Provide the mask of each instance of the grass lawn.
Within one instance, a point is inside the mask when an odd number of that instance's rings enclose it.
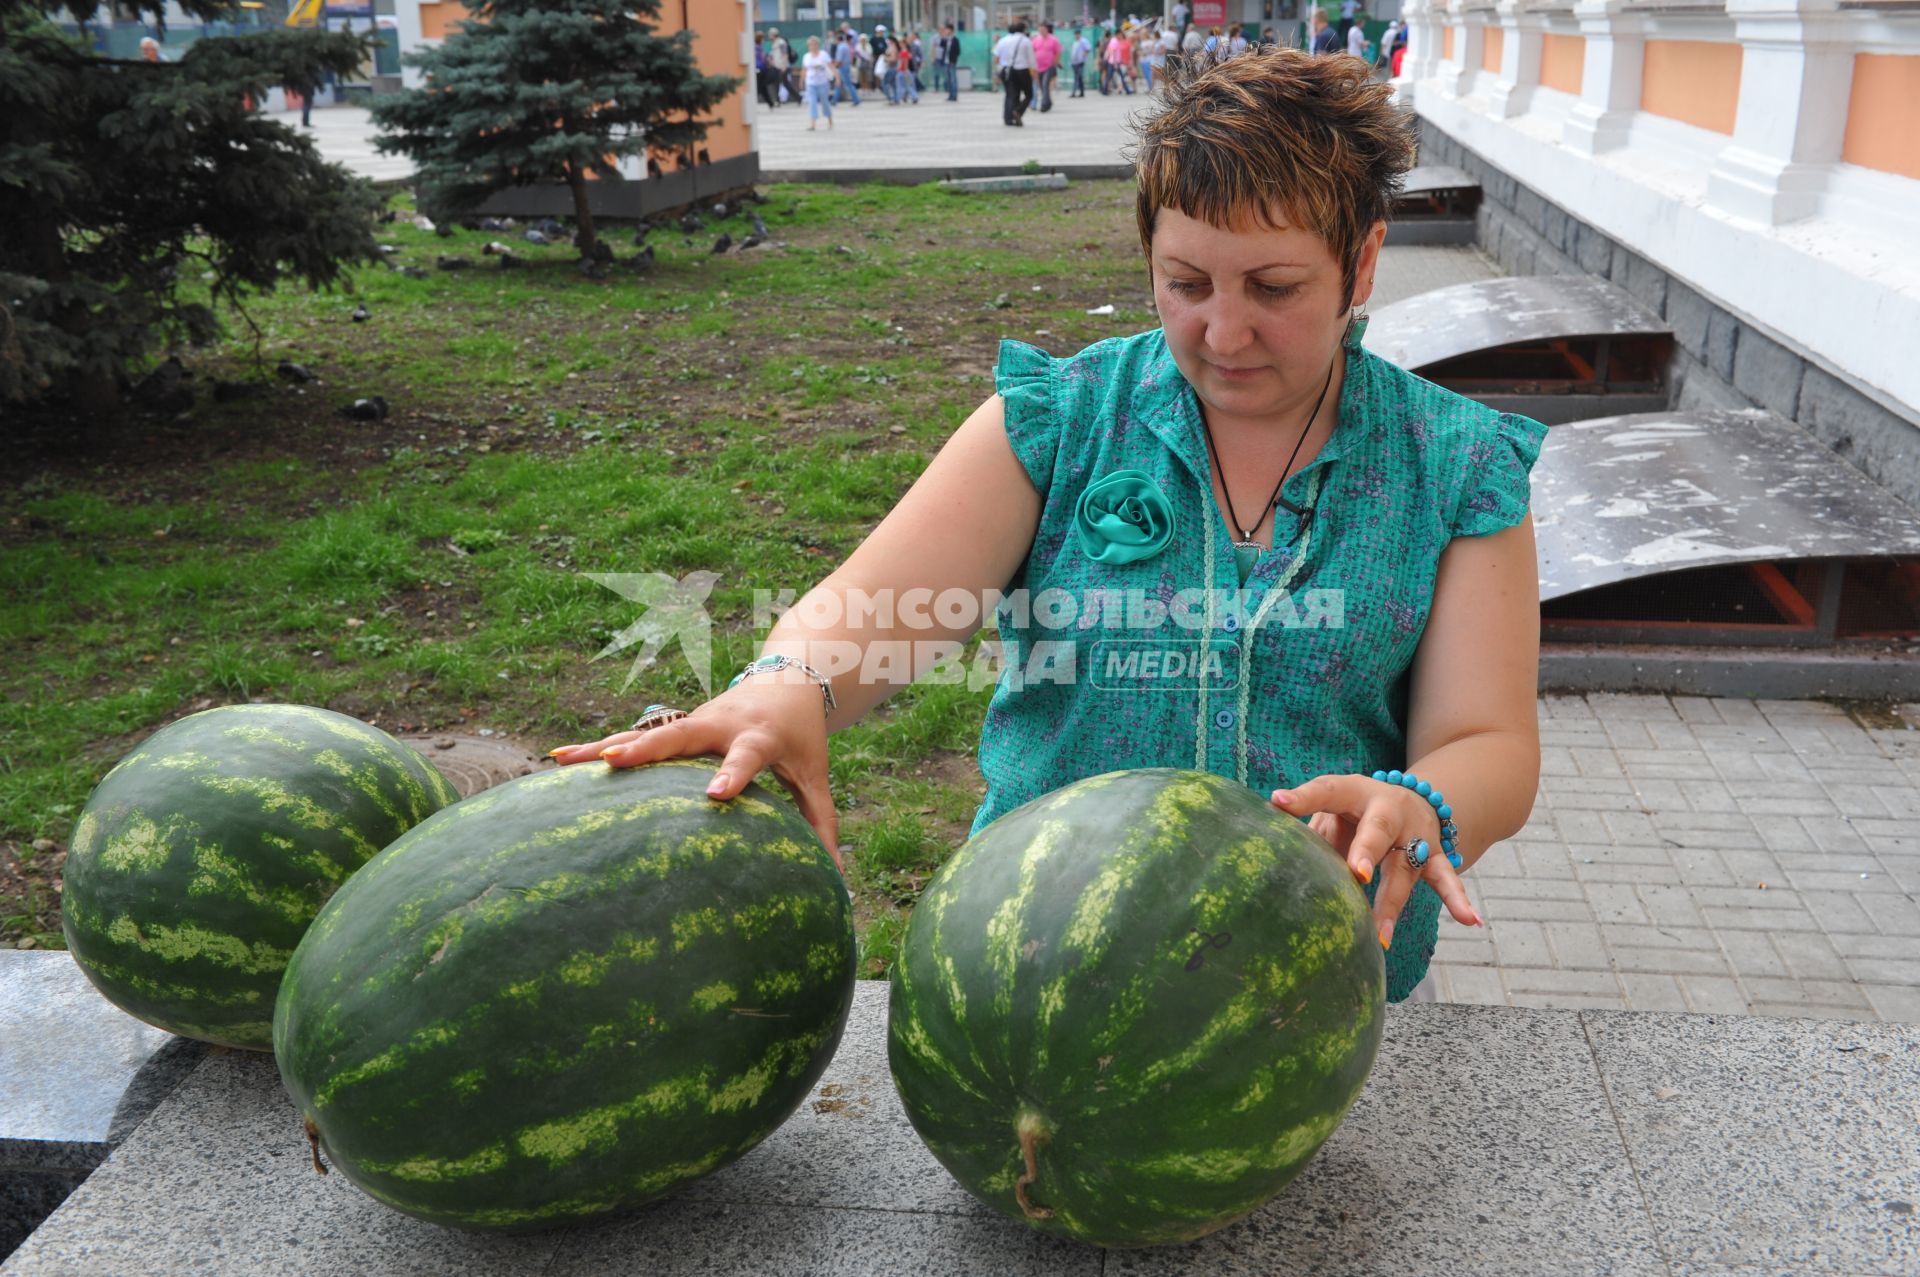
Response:
[[[222,347],[184,354],[201,394],[191,414],[14,437],[0,520],[0,839],[0,944],[59,945],[58,874],[71,827],[92,786],[139,738],[194,710],[248,698],[329,706],[399,733],[486,728],[544,749],[622,728],[646,702],[697,703],[701,691],[676,645],[623,690],[632,656],[593,657],[637,610],[583,573],[714,571],[715,669],[721,678],[756,653],[755,589],[804,591],[862,540],[991,385],[997,340],[1018,337],[1059,353],[1154,323],[1133,224],[1131,184],[1111,182],[1016,196],[953,196],[932,188],[768,187],[769,245],[715,257],[709,250],[723,229],[738,243],[751,227],[743,211],[698,232],[654,231],[655,268],[595,282],[576,271],[571,248],[528,245],[514,232],[431,234],[404,221],[379,228],[394,263],[427,270],[425,279],[378,267],[360,271],[351,294],[263,297]],[[914,686],[832,742],[832,777],[863,936],[863,974],[883,974],[906,909],[969,824],[982,788],[973,755],[988,691],[946,684]],[[271,381],[267,396],[216,405],[206,388],[214,379]],[[393,405],[386,421],[347,421],[338,407],[377,393]],[[504,271],[480,251],[489,239],[510,243],[525,268]],[[272,375],[280,358],[306,365],[320,380],[298,388]],[[445,253],[470,258],[468,271],[433,269]],[[609,235],[625,258],[631,232]]]

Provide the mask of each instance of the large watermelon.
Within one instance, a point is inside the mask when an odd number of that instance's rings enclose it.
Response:
[[[355,1183],[389,1206],[435,1222],[478,1230],[557,1227],[652,1200],[741,1156],[774,1130],[806,1096],[833,1054],[852,1002],[855,962],[850,897],[828,854],[788,801],[755,784],[724,804],[703,794],[712,763],[681,759],[628,770],[583,763],[511,781],[447,808],[392,845],[336,895],[295,953],[275,1011],[275,1048],[282,1076],[318,1144]]]
[[[1383,1028],[1384,958],[1364,895],[1325,841],[1242,785],[1204,772],[1147,768],[1111,773],[1074,783],[1010,812],[977,834],[940,870],[911,917],[893,973],[888,1049],[893,1076],[911,1122],[938,1159],[981,1201],[1041,1230],[1109,1247],[1169,1243],[1198,1237],[1256,1209],[1289,1182],[1336,1127],[1368,1076]]]
[[[149,736],[98,784],[76,824],[64,870],[63,928],[75,961],[107,998],[143,1021],[185,1036],[236,1047],[270,1050],[273,1003],[287,959],[323,903],[353,873],[387,844],[458,795],[423,756],[375,727],[326,709],[284,704],[244,704],[211,709],[174,722]]]

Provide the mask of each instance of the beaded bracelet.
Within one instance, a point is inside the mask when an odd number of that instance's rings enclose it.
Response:
[[[1443,851],[1450,865],[1457,871],[1462,867],[1462,859],[1455,849],[1458,833],[1451,807],[1446,804],[1440,791],[1427,782],[1419,779],[1412,773],[1395,770],[1385,770],[1372,772],[1372,779],[1408,788],[1427,800],[1441,822],[1441,839]],[[1410,854],[1415,867],[1423,867],[1427,856],[1427,848],[1424,840],[1419,840]]]

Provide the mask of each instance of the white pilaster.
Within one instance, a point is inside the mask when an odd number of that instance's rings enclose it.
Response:
[[[1645,43],[1644,28],[1636,17],[1619,12],[1620,0],[1579,0],[1573,9],[1584,39],[1582,95],[1563,125],[1563,142],[1571,148],[1590,155],[1614,149],[1626,143],[1629,125],[1640,104]]]
[[[1850,98],[1854,45],[1843,38],[1831,0],[1729,0],[1728,11],[1744,49],[1739,102],[1733,142],[1719,154],[1709,175],[1708,201],[1722,211],[1767,225],[1787,223],[1815,213],[1830,166],[1840,159]]]
[[[1544,23],[1542,18],[1529,10],[1524,0],[1501,0],[1496,9],[1496,20],[1504,29],[1501,67],[1496,81],[1488,93],[1489,113],[1498,118],[1510,118],[1524,114],[1530,107],[1534,89],[1539,82]]]
[[[1469,8],[1455,0],[1451,6],[1453,19],[1457,25],[1454,43],[1454,58],[1443,63],[1439,74],[1443,92],[1451,97],[1465,97],[1474,90],[1476,77],[1480,72],[1485,26],[1491,11],[1481,7]]]

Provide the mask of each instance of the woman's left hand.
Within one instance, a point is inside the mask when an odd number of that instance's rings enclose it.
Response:
[[[1342,856],[1357,879],[1368,883],[1377,869],[1384,879],[1376,890],[1372,909],[1384,948],[1390,941],[1395,924],[1416,883],[1424,877],[1457,921],[1473,927],[1483,922],[1470,904],[1460,877],[1441,851],[1438,819],[1426,799],[1406,788],[1358,774],[1319,776],[1291,790],[1275,790],[1270,800],[1282,811],[1302,818]],[[1389,854],[1389,847],[1426,839],[1431,852],[1423,868],[1411,868],[1403,851]]]

